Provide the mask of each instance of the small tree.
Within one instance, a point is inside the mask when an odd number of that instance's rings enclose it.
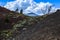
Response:
[[[18,8],[14,11],[17,12],[18,12]]]
[[[23,10],[21,8],[20,12],[20,16],[23,16]]]
[[[52,6],[49,6],[48,9],[48,14],[49,14],[52,8]]]
[[[8,15],[6,15],[5,22],[8,23],[9,23],[9,19]]]
[[[48,5],[48,11],[47,9],[48,13],[49,14],[51,10],[54,5],[50,5],[49,7]]]
[[[21,15],[23,13],[23,9],[21,9],[20,12]]]

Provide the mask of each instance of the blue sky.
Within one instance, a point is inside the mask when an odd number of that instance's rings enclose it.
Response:
[[[38,3],[41,2],[49,2],[55,5],[55,7],[60,8],[60,0],[33,0]],[[8,2],[12,1],[16,1],[14,0],[0,0],[0,2],[3,6],[4,5]]]
[[[49,2],[55,5],[55,7],[59,7],[60,9],[60,0],[34,0],[37,2]]]
[[[25,10],[23,11],[25,15],[26,14],[33,12],[34,13],[38,15],[43,15],[43,11],[42,13],[43,10],[46,14],[47,12],[49,7],[53,5],[54,5],[51,9],[50,13],[51,12],[55,12],[57,8],[58,9],[59,8],[60,10],[60,0],[0,0],[0,6],[2,6],[10,10],[15,11],[17,7],[18,8],[20,12],[21,9]],[[31,14],[29,14],[29,15],[30,15]]]
[[[0,0],[0,2],[2,6],[6,4],[8,2],[13,1],[15,0]]]

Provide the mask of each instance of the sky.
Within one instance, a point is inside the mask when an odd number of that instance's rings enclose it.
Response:
[[[59,6],[60,2],[60,0],[33,0],[38,3],[41,2],[49,2],[55,5],[55,7],[56,7],[60,8],[60,4]],[[4,5],[8,2],[14,1],[16,0],[0,0],[0,2],[3,6]]]
[[[4,6],[7,2],[16,1],[14,0],[0,0],[0,4],[2,4],[0,6]]]
[[[32,12],[38,15],[43,15],[43,13],[47,13],[48,8],[51,6],[54,6],[51,8],[51,12],[55,12],[57,10],[55,9],[60,9],[60,5],[58,4],[60,4],[60,0],[0,0],[0,6],[2,6],[10,10],[15,11],[17,7],[19,10],[23,9],[25,11],[22,11],[26,14],[31,13]],[[44,12],[42,12],[43,10]],[[46,10],[47,11],[45,11],[45,10]],[[29,14],[29,15],[30,15],[31,14]]]
[[[60,8],[60,4],[59,6],[60,2],[60,0],[34,0],[37,2],[49,2],[55,5],[55,7],[56,7]]]

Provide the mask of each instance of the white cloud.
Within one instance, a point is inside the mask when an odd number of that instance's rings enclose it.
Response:
[[[46,3],[43,2],[37,3],[35,1],[31,0],[14,0],[16,1],[9,2],[3,7],[5,7],[10,10],[16,11],[14,10],[17,8],[19,8],[19,10],[22,9],[24,10],[24,14],[28,14],[28,13],[32,12],[38,15],[43,15],[42,11],[41,10],[41,9],[45,11],[45,9],[47,14],[47,10],[49,6],[54,5],[48,2]],[[52,10],[55,11],[55,7],[52,7]],[[52,12],[52,11],[51,10],[51,12]],[[30,15],[30,14],[29,13],[29,15]]]

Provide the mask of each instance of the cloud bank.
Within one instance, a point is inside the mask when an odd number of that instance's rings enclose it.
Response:
[[[46,12],[44,13],[47,13],[48,9],[48,7],[54,5],[48,2],[45,3],[43,2],[36,3],[35,1],[31,0],[14,0],[16,1],[8,2],[7,3],[4,7],[10,10],[15,11],[17,7],[19,10],[23,9],[23,13],[29,15],[31,15],[28,13],[35,13],[37,15],[43,15],[43,14],[42,10]],[[54,8],[53,6],[51,9],[51,12],[55,12],[56,10],[55,6]],[[47,11],[45,11],[45,10],[46,10]]]

